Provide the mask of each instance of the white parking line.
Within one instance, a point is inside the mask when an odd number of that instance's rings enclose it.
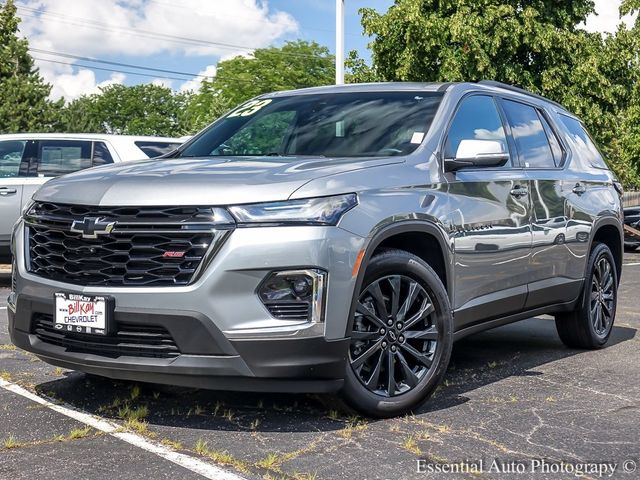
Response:
[[[0,310],[7,310],[7,307],[5,306],[0,306]]]
[[[640,266],[640,262],[636,263],[623,264],[623,267],[636,266]]]
[[[10,382],[0,379],[0,387],[4,389],[24,397],[68,417],[85,424],[148,452],[149,452],[211,480],[245,480],[244,478],[191,456],[176,452],[162,445],[152,442],[138,434],[120,431],[120,426],[111,422],[75,409],[69,405],[55,404],[32,393],[20,386]]]

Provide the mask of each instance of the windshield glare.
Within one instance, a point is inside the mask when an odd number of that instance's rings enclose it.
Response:
[[[431,123],[442,98],[442,93],[424,92],[360,92],[352,93],[300,95],[252,100],[242,105],[217,122],[185,148],[180,157],[212,156],[314,156],[337,157],[372,157],[406,155],[414,151],[422,141]]]

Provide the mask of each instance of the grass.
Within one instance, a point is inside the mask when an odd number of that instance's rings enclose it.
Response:
[[[118,409],[118,416],[127,422],[132,421],[139,421],[147,417],[149,413],[149,408],[145,405],[134,408],[127,404]]]
[[[248,473],[250,470],[248,464],[234,457],[226,451],[218,451],[210,449],[206,441],[200,438],[196,442],[194,448],[195,452],[210,459],[219,464],[224,465],[229,465],[244,473]]]
[[[408,451],[415,454],[416,455],[422,455],[422,451],[418,446],[416,443],[415,438],[412,436],[405,439],[402,445],[403,448]]]
[[[329,410],[327,417],[331,420],[335,421],[339,421],[341,418],[340,413],[337,411],[339,410]]]
[[[66,370],[60,367],[56,367],[54,371],[54,375],[59,376],[63,376],[63,375]]]
[[[134,384],[131,389],[130,395],[130,399],[133,401],[137,400],[139,397],[141,393],[141,389],[139,385],[138,384]]]
[[[17,348],[15,345],[11,344],[0,344],[0,350],[17,350]]]
[[[166,438],[164,438],[159,442],[163,445],[171,448],[175,450],[182,450],[184,447],[182,443],[178,441],[174,441],[170,439]]]
[[[270,470],[274,470],[280,467],[281,461],[281,456],[277,454],[273,453],[269,453],[266,457],[260,460],[256,464],[256,466]]]
[[[65,437],[69,440],[81,439],[87,437],[91,433],[92,429],[90,426],[84,426],[86,427],[71,430],[67,437]]]
[[[255,419],[251,422],[250,427],[250,429],[253,430],[257,430],[257,429],[260,424],[260,420],[259,419]]]
[[[13,379],[12,378],[11,374],[7,371],[1,371],[0,374],[0,379],[9,382]]]
[[[6,439],[4,440],[3,444],[4,448],[9,449],[19,448],[20,447],[24,445],[24,444],[17,441],[13,435],[11,435]]]
[[[348,420],[346,425],[343,429],[338,432],[338,435],[346,439],[351,439],[355,433],[358,433],[366,430],[367,426],[366,422],[355,416]]]

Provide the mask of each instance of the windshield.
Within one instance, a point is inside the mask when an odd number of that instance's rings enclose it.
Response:
[[[352,93],[301,95],[252,100],[242,105],[214,124],[185,148],[179,156],[186,157],[209,156],[315,156],[338,157],[371,157],[405,155],[414,151],[422,141],[431,123],[442,98],[442,94],[430,92],[359,92]]]

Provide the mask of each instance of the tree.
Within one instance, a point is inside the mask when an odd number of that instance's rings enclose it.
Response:
[[[398,0],[386,13],[381,14],[372,9],[361,9],[364,33],[374,37],[371,43],[373,66],[369,68],[352,55],[350,62],[353,80],[370,79],[393,81],[475,81],[491,79],[519,86],[559,102],[582,118],[604,149],[615,171],[629,186],[638,182],[637,167],[640,157],[630,158],[620,137],[620,119],[625,118],[632,98],[632,86],[637,78],[637,42],[628,30],[622,29],[615,35],[605,36],[583,30],[579,26],[595,8],[592,0]],[[640,0],[626,0],[626,9],[640,4]]]
[[[78,98],[65,107],[62,113],[62,131],[139,135],[179,136],[191,133],[185,117],[188,94],[174,94],[170,88],[151,84],[128,86],[118,84],[102,88],[100,93]]]
[[[31,131],[49,131],[54,127],[56,111],[61,107],[61,103],[51,103],[48,99],[52,86],[45,83],[28,52],[28,43],[26,39],[18,37],[20,19],[16,15],[16,7],[13,0],[7,0],[0,10],[0,133],[11,133]]]
[[[330,55],[327,48],[314,42],[300,41],[285,42],[285,46],[256,49],[250,57],[239,56],[219,63],[216,75],[213,79],[204,81],[199,93],[194,95],[187,110],[187,115],[195,128],[201,128],[228,110],[253,97],[267,92],[333,84],[335,74],[334,57]]]

